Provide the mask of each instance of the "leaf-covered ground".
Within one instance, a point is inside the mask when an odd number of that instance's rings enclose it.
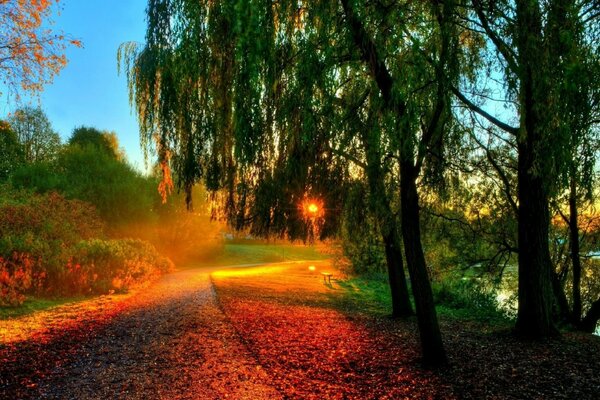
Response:
[[[4,329],[0,338],[0,399],[214,399],[231,398],[235,399],[280,398],[279,394],[267,384],[268,378],[218,307],[206,270],[189,270],[166,276],[160,282],[136,294],[112,301],[97,299],[87,303],[78,303],[76,311],[63,308],[45,314],[47,325],[40,324],[26,330],[27,321],[35,321],[41,317],[3,321]],[[103,304],[102,309],[94,306],[99,302]]]
[[[287,398],[337,399],[598,399],[600,394],[600,338],[587,335],[566,334],[560,339],[539,343],[519,341],[507,331],[491,331],[482,324],[442,320],[442,329],[450,360],[449,368],[435,372],[423,370],[419,364],[419,351],[415,321],[397,321],[362,313],[358,310],[341,310],[336,299],[344,290],[335,283],[324,284],[319,271],[332,268],[324,264],[316,264],[316,272],[302,265],[240,271],[218,272],[212,275],[219,299],[226,314],[273,381],[273,385]]]
[[[565,334],[562,339],[539,343],[517,341],[508,331],[491,331],[483,325],[442,319],[444,338],[451,362],[450,367],[434,372],[421,369],[419,362],[419,349],[414,321],[393,320],[364,312],[339,299],[349,294],[335,281],[324,283],[320,272],[331,268],[325,261],[314,261],[315,272],[302,263],[217,271],[210,278],[208,269],[191,269],[166,276],[152,286],[126,296],[109,296],[81,302],[26,316],[0,321],[0,399],[15,399],[224,399],[573,399],[597,399],[600,392],[600,339],[587,335]]]

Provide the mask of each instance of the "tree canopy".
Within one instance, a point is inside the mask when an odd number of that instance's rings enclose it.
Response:
[[[359,181],[368,187],[368,210],[378,227],[385,249],[395,314],[410,314],[405,291],[402,250],[406,258],[426,362],[442,365],[445,358],[431,291],[429,273],[422,244],[421,213],[424,196],[441,204],[448,196],[453,181],[456,191],[478,186],[479,196],[497,196],[516,222],[506,213],[505,250],[519,254],[519,332],[537,338],[552,335],[553,269],[549,246],[550,206],[557,195],[568,187],[569,175],[584,185],[590,182],[598,111],[597,58],[598,13],[596,5],[564,0],[473,1],[462,4],[444,1],[388,2],[341,0],[337,2],[195,2],[183,0],[149,0],[146,44],[124,44],[119,51],[119,62],[127,73],[131,101],[141,121],[141,139],[147,149],[154,149],[162,166],[164,191],[172,186],[170,170],[174,169],[178,186],[188,193],[195,182],[203,181],[222,208],[224,217],[237,229],[248,228],[257,234],[307,238],[311,232],[299,206],[305,198],[321,197],[326,211],[320,237],[337,233],[342,217],[358,213],[340,213]],[[487,111],[503,103],[505,112]],[[493,186],[471,184],[478,180]]]
[[[18,99],[21,92],[37,93],[47,84],[52,82],[54,78],[66,64],[67,60],[64,52],[68,45],[82,47],[79,40],[69,38],[63,33],[52,28],[52,15],[61,0],[34,0],[30,1],[10,0],[2,0],[0,4],[0,76],[2,80],[4,94],[16,95]]]
[[[56,158],[61,144],[60,136],[54,131],[48,118],[41,108],[27,106],[16,110],[8,119],[12,129],[16,134],[19,141],[23,147],[25,160],[30,163],[35,162],[50,161]]]

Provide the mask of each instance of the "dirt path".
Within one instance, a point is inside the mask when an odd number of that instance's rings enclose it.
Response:
[[[269,378],[237,334],[219,307],[209,277],[209,271],[200,269],[180,272],[166,276],[159,282],[124,301],[123,307],[107,318],[101,311],[95,318],[62,333],[52,334],[40,340],[32,339],[0,348],[0,398],[103,399],[223,399],[276,399],[282,397],[269,383]]]

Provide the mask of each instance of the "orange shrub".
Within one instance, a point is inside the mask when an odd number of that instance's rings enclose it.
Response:
[[[30,290],[40,288],[42,285],[46,274],[42,272],[37,267],[38,262],[25,254],[14,253],[10,258],[6,258],[0,257],[0,306],[14,306],[21,305],[25,299],[25,293]]]

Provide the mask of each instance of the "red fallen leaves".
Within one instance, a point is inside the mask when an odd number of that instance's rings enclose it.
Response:
[[[336,310],[328,299],[342,292],[337,285],[325,286],[319,276],[296,273],[291,268],[265,269],[259,274],[213,276],[220,304],[216,303],[205,275],[190,271],[167,276],[157,285],[126,301],[103,305],[102,313],[90,308],[74,310],[73,325],[66,316],[54,322],[54,329],[44,329],[22,341],[9,340],[0,345],[0,398],[35,398],[49,390],[51,398],[89,398],[76,393],[92,393],[91,398],[150,398],[363,399],[596,399],[600,388],[600,339],[587,335],[565,334],[562,339],[540,343],[519,341],[507,333],[488,333],[489,327],[462,321],[442,321],[442,331],[451,362],[451,368],[434,372],[420,369],[416,327],[413,321],[397,321]]]
[[[418,355],[416,342],[406,334],[400,333],[401,338],[375,334],[378,326],[367,327],[362,317],[350,319],[334,309],[293,304],[289,295],[279,293],[280,299],[268,296],[268,289],[257,295],[253,296],[237,284],[229,285],[226,280],[217,280],[216,285],[224,310],[251,350],[273,379],[272,383],[285,397],[309,399],[389,399],[408,398],[429,399],[440,398],[449,399],[454,398],[451,388],[432,372],[421,369],[418,364]]]
[[[508,331],[497,331],[481,323],[449,320],[441,320],[442,331],[451,364],[446,370],[425,371],[419,365],[419,348],[416,324],[411,320],[390,320],[347,311],[341,313],[335,309],[328,297],[339,295],[340,288],[327,289],[320,280],[290,266],[287,270],[253,275],[248,273],[236,278],[234,274],[212,277],[224,311],[272,380],[272,384],[287,398],[318,399],[517,399],[597,399],[600,392],[600,338],[587,335],[565,333],[561,339],[544,342],[526,342],[518,340]]]
[[[112,301],[108,298],[103,297],[71,306],[65,306],[65,309],[73,308],[63,316],[58,316],[41,324],[38,318],[44,320],[44,317],[23,318],[23,326],[16,320],[2,321],[13,325],[10,330],[4,325],[0,343],[0,398],[30,398],[32,389],[36,387],[36,381],[50,374],[52,370],[69,360],[78,350],[78,343],[81,343],[98,334],[105,325],[129,306],[127,296],[123,296],[121,301]],[[103,309],[102,313],[97,312],[99,308]]]

